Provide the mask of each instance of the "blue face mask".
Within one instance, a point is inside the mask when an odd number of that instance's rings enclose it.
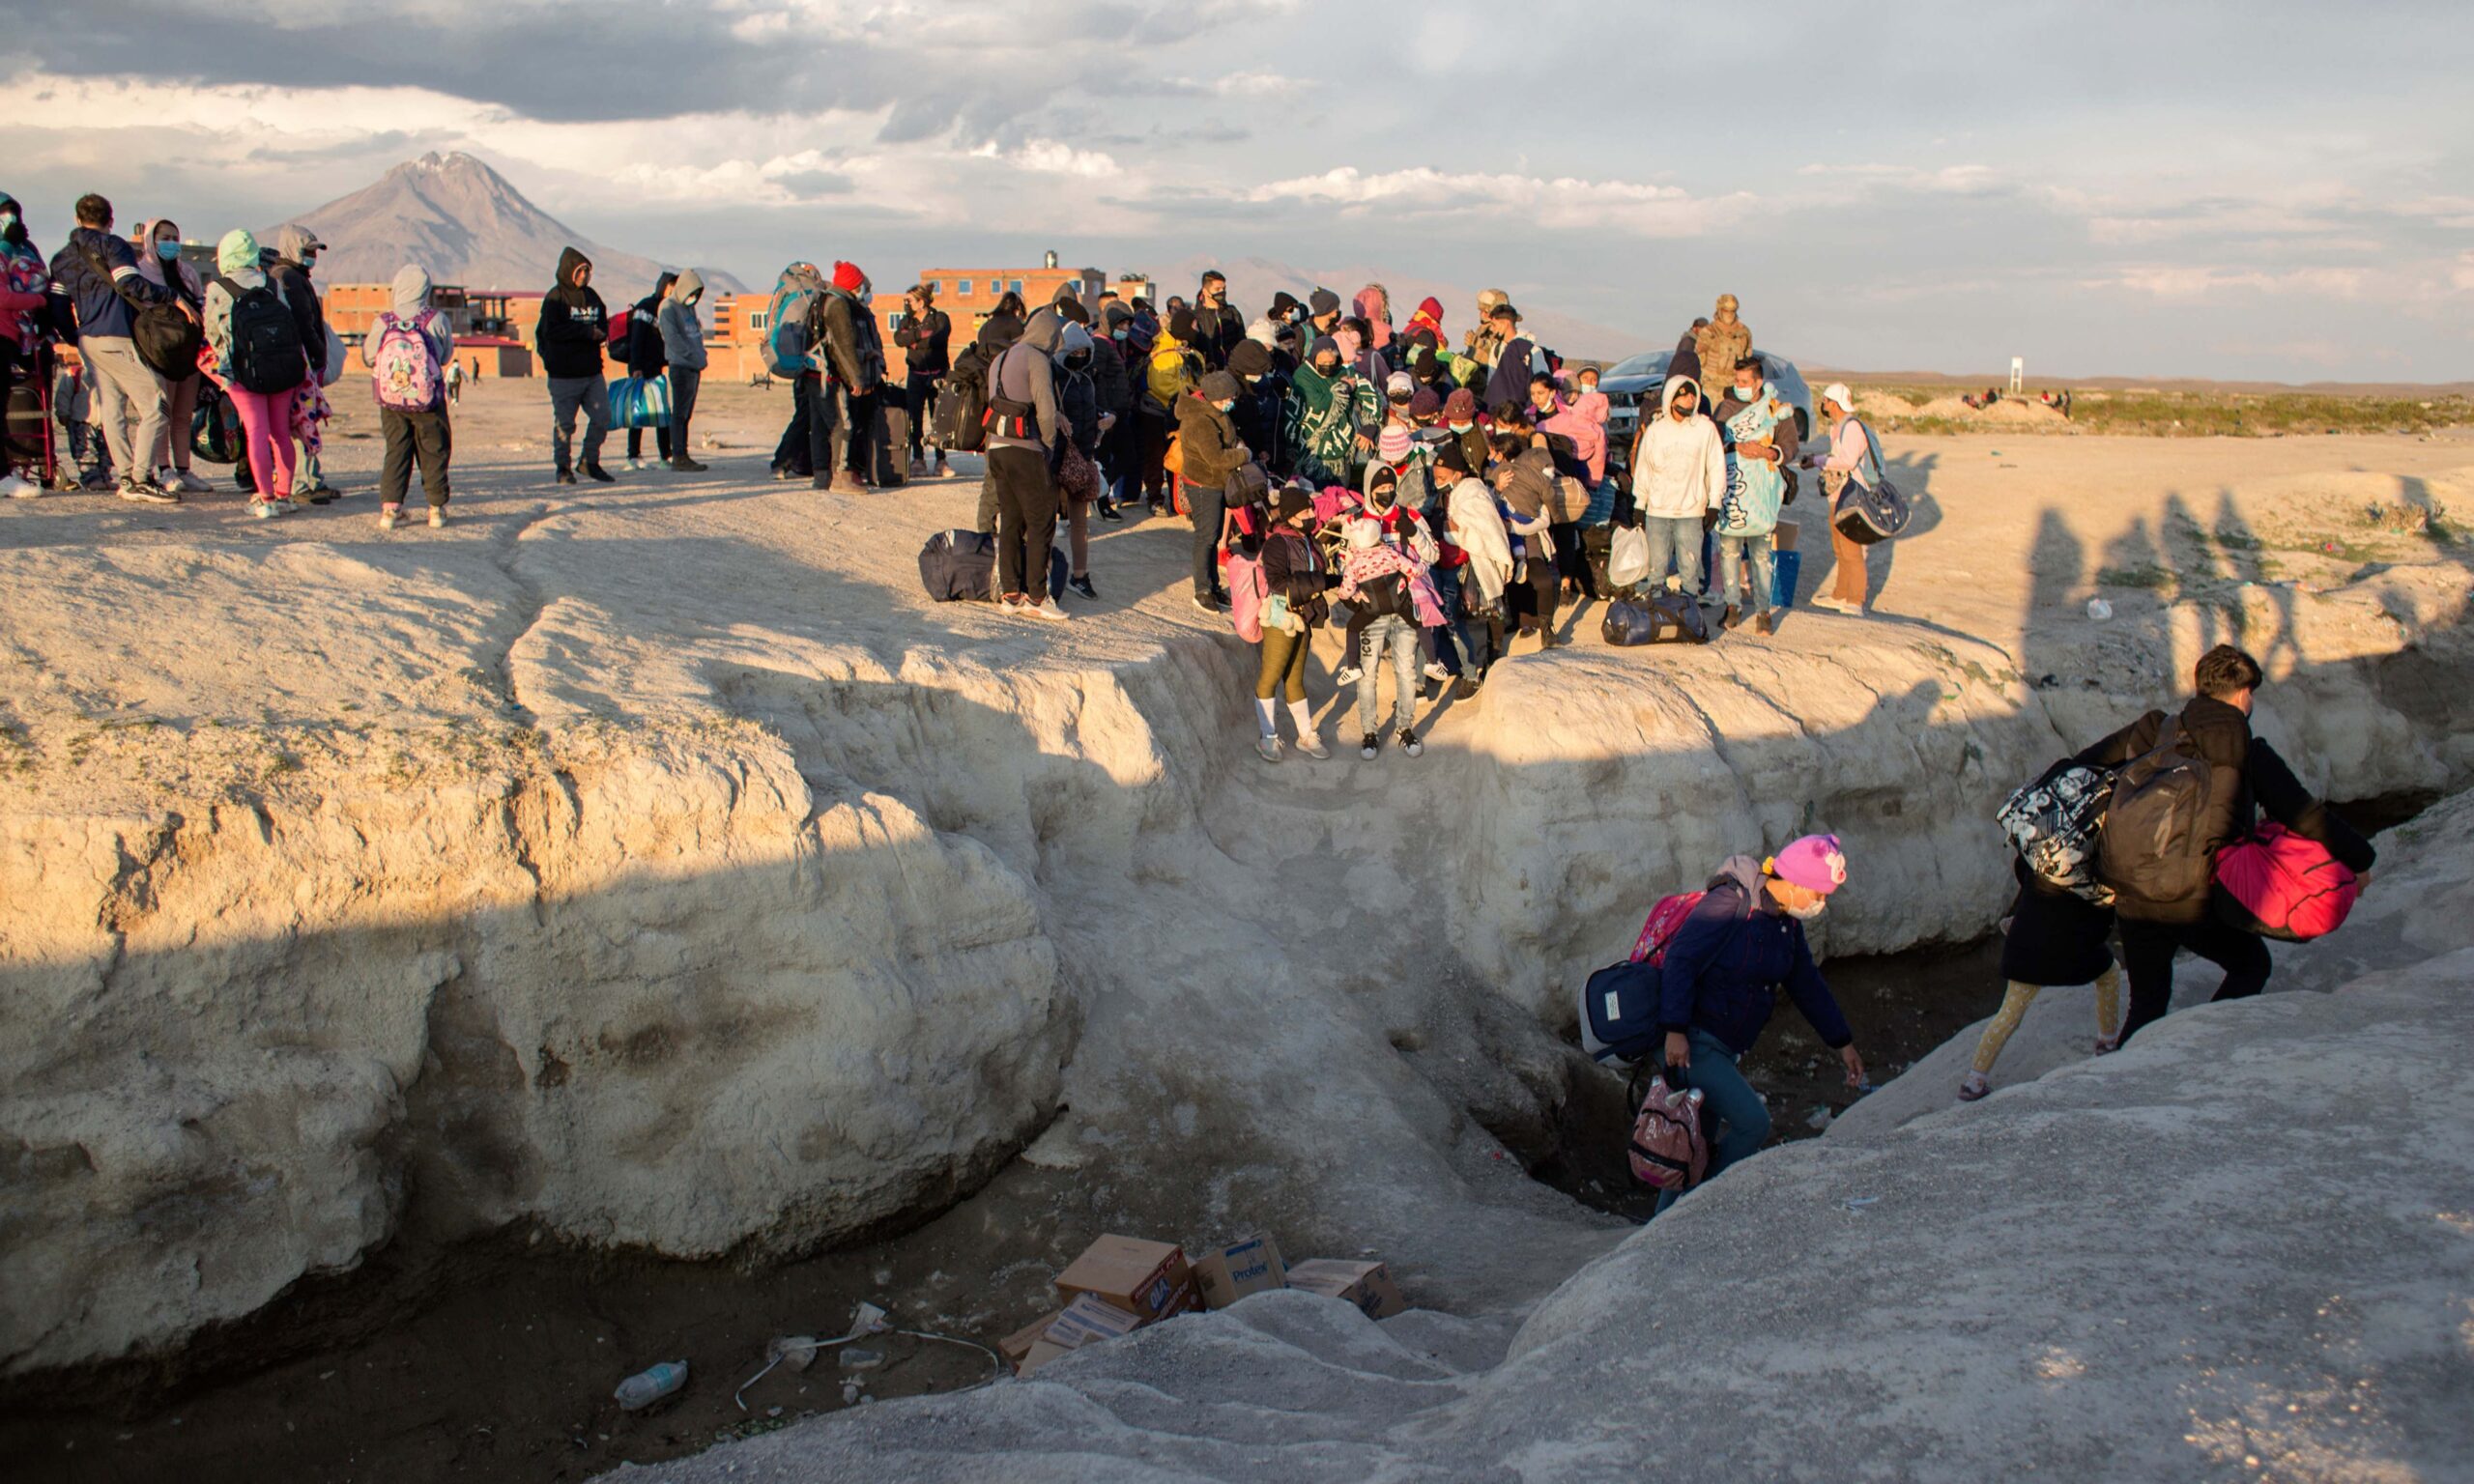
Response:
[[[20,218],[16,212],[0,212],[0,231],[5,231],[13,229],[18,225]]]
[[[181,243],[175,240],[158,241],[156,247],[158,258],[167,262],[177,260],[181,250]]]

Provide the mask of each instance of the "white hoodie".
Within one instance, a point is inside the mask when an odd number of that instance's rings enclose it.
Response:
[[[1699,395],[1699,384],[1690,377],[1669,376],[1656,404],[1645,420],[1635,460],[1634,484],[1636,507],[1641,515],[1669,519],[1701,518],[1706,511],[1720,507],[1726,489],[1724,450],[1717,428],[1708,417],[1697,414],[1679,422],[1669,411],[1680,388],[1689,386]]]

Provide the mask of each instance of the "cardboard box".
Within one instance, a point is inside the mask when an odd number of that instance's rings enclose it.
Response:
[[[1025,1357],[1045,1333],[1049,1327],[1060,1317],[1064,1311],[1060,1309],[1043,1315],[1028,1325],[1000,1339],[996,1345],[997,1352],[1020,1372]]]
[[[1141,1322],[1132,1314],[1088,1294],[1077,1297],[1050,1325],[1040,1338],[1066,1351],[1123,1336],[1140,1326]]]
[[[1776,525],[1773,534],[1773,549],[1779,551],[1791,551],[1798,549],[1799,526],[1795,522],[1781,519]]]
[[[1371,1319],[1381,1320],[1405,1311],[1408,1306],[1384,1263],[1320,1259],[1299,1263],[1287,1270],[1287,1286],[1349,1301]]]
[[[1146,1324],[1190,1307],[1193,1286],[1191,1270],[1183,1250],[1175,1244],[1107,1234],[1093,1242],[1056,1279],[1055,1288],[1069,1301],[1085,1293],[1130,1313]]]
[[[1250,1294],[1287,1286],[1286,1267],[1271,1236],[1259,1233],[1231,1244],[1210,1250],[1193,1260],[1192,1267],[1202,1301],[1212,1310],[1223,1309]]]
[[[1022,1378],[1028,1378],[1050,1362],[1072,1352],[1044,1339],[1040,1339],[1033,1342],[1023,1358],[1016,1364],[1016,1376]]]

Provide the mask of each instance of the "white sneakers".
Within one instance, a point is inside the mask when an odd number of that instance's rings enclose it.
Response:
[[[384,532],[395,530],[400,523],[400,512],[399,507],[383,507],[378,518],[379,528]]]
[[[446,522],[445,509],[441,506],[431,506],[428,511],[427,525],[433,529],[443,528]]]
[[[1281,744],[1277,735],[1257,735],[1257,754],[1265,762],[1276,763],[1280,762],[1282,755]]]
[[[40,498],[43,492],[40,485],[28,481],[12,472],[0,477],[0,497],[22,499]]]

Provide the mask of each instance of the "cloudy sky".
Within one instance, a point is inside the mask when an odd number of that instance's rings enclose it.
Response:
[[[653,257],[717,264],[761,283],[791,256],[857,259],[886,284],[927,263],[1030,261],[1045,247],[1108,270],[1161,271],[1201,251],[1510,289],[1517,299],[1664,344],[1721,290],[1738,293],[1766,348],[1848,368],[1987,371],[2024,354],[2033,373],[2434,381],[2474,378],[2474,16],[2465,0],[2390,0],[2350,11],[2296,2],[1813,5],[1779,0],[1422,3],[728,0],[79,0],[27,20],[30,0],[7,0],[0,180],[50,245],[79,190],[103,189],[133,218],[168,210],[190,229],[275,219],[342,194],[427,149],[469,149],[587,236]]]

